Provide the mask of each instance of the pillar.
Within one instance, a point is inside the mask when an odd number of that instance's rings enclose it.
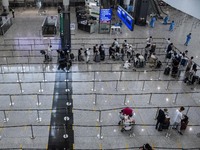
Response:
[[[2,0],[3,11],[7,12],[8,14],[9,10],[9,0]]]
[[[63,0],[64,11],[67,12],[68,10],[69,4],[69,0]]]

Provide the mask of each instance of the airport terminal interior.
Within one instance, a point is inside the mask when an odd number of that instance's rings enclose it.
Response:
[[[200,54],[200,19],[177,9],[161,0],[123,0],[100,0],[76,0],[72,1],[46,0],[1,0],[0,37],[0,149],[53,150],[131,150],[144,149],[147,143],[155,150],[200,150],[200,73],[199,68],[200,62],[199,58]],[[166,116],[170,124],[164,129],[164,125],[156,129],[157,118],[160,109],[169,111]],[[188,117],[188,121],[181,121],[181,132],[173,128],[177,112],[179,112],[180,107],[184,107],[182,120]],[[127,107],[132,109],[132,117],[121,116],[121,110]],[[125,122],[127,118],[133,121],[127,126]],[[172,50],[168,51],[170,43],[173,43]],[[166,68],[170,68],[170,72],[166,73]],[[103,46],[99,53],[99,45]],[[187,38],[190,32],[191,39]],[[146,46],[150,45],[149,51]],[[166,16],[168,20],[164,23]],[[169,59],[167,53],[171,54]],[[170,23],[174,21],[174,26]],[[183,58],[186,62],[182,63]],[[176,63],[178,58],[180,62]]]

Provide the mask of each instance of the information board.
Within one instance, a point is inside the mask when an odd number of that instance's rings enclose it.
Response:
[[[129,12],[127,12],[120,6],[118,6],[117,10],[117,14],[118,16],[128,28],[132,31],[133,31],[134,21],[133,17],[132,16],[127,13]]]
[[[112,9],[101,9],[100,12],[100,23],[110,23],[112,15]]]

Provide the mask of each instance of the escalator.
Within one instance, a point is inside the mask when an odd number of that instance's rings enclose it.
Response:
[[[149,14],[150,13],[151,13],[155,14],[157,18],[161,19],[166,15],[167,15],[162,9],[159,4],[158,1],[159,0],[150,0]]]

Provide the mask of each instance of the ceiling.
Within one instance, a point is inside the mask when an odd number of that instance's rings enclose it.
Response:
[[[200,20],[200,0],[162,0],[165,2],[175,8],[192,16]]]

